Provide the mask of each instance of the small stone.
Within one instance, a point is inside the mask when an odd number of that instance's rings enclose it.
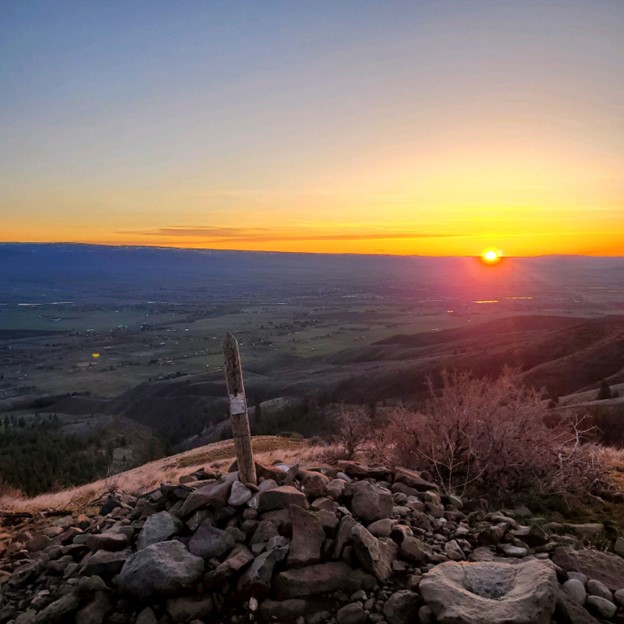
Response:
[[[360,481],[350,486],[353,492],[351,507],[353,512],[367,525],[377,520],[391,517],[393,513],[393,500],[391,492],[377,485],[373,485],[367,481]]]
[[[611,619],[617,611],[616,605],[612,602],[599,596],[589,595],[586,601],[586,606],[589,611],[602,618]]]
[[[593,595],[601,597],[609,601],[613,602],[613,597],[612,593],[604,584],[599,581],[594,579],[590,579],[587,583],[586,587],[588,595]]]
[[[615,603],[621,607],[624,607],[624,588],[619,590],[614,593],[614,599]]]
[[[234,507],[242,506],[252,497],[252,493],[250,489],[242,483],[238,481],[234,481],[231,487],[231,491],[227,503]]]
[[[624,538],[623,536],[619,536],[616,540],[614,544],[613,550],[615,554],[619,555],[620,557],[624,558]]]
[[[511,544],[499,544],[499,550],[508,557],[521,558],[528,556],[528,552],[527,548],[515,546]]]
[[[336,617],[338,624],[364,624],[368,621],[368,616],[361,605],[357,603],[350,603],[338,610]]]
[[[407,590],[399,590],[391,595],[383,608],[383,614],[389,624],[409,624],[418,621],[418,612],[421,601],[417,593]]]
[[[124,550],[128,545],[128,538],[125,534],[106,533],[89,535],[86,540],[86,546],[93,552],[100,550],[113,551],[117,551]]]
[[[175,623],[187,623],[196,620],[204,620],[210,617],[213,611],[213,602],[212,598],[209,594],[208,596],[188,596],[170,599],[166,602],[167,611]]]
[[[569,594],[575,602],[581,605],[584,605],[587,595],[585,587],[579,580],[571,578],[566,581],[562,586]]]
[[[582,583],[584,587],[585,587],[589,579],[588,579],[587,575],[584,574],[579,572],[571,571],[569,572],[568,573],[568,578],[571,579],[575,579]]]
[[[390,518],[383,518],[372,523],[367,526],[367,530],[375,537],[390,537],[395,521]]]
[[[465,557],[463,551],[456,540],[451,540],[445,544],[444,549],[446,556],[450,559],[454,561],[462,561]]]

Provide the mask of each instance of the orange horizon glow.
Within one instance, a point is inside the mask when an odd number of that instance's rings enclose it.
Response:
[[[63,11],[51,0],[13,4],[3,17],[8,36],[0,39],[0,54],[9,61],[1,74],[0,239],[6,242],[59,242],[251,251],[479,257],[484,249],[504,249],[506,258],[545,255],[624,256],[624,136],[621,113],[624,108],[624,4],[571,0],[564,8],[547,0],[494,3],[484,0],[395,3],[242,3],[186,3],[157,5],[92,3],[78,11]]]

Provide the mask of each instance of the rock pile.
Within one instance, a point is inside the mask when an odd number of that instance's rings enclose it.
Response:
[[[559,526],[554,533],[525,509],[489,513],[484,502],[443,495],[425,473],[340,462],[338,466],[258,466],[259,486],[241,483],[235,470],[219,477],[202,471],[143,495],[111,498],[96,516],[63,517],[31,530],[14,533],[4,550],[0,573],[0,624],[145,624],[274,622],[358,624],[476,624],[501,623],[526,624],[624,622],[624,558],[584,548],[578,531]]]

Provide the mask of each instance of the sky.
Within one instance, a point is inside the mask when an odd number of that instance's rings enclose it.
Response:
[[[0,241],[67,242],[283,251],[436,255],[476,255],[490,246],[514,256],[553,254],[624,255],[624,2],[620,0],[419,0],[157,1],[38,1],[0,0]]]

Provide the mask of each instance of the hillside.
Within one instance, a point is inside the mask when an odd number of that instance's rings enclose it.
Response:
[[[550,512],[549,517],[521,505],[506,510],[488,509],[486,501],[445,494],[427,473],[343,460],[334,465],[318,462],[318,450],[303,442],[273,438],[254,439],[259,485],[240,483],[237,472],[228,472],[234,450],[228,441],[167,458],[122,474],[117,479],[27,501],[12,501],[14,514],[4,514],[0,545],[1,624],[31,622],[35,624],[115,624],[278,622],[388,624],[447,622],[447,613],[488,613],[487,623],[503,623],[508,612],[530,624],[619,622],[624,611],[624,535],[617,511],[624,503],[593,498],[592,508],[575,508],[576,518]]]

